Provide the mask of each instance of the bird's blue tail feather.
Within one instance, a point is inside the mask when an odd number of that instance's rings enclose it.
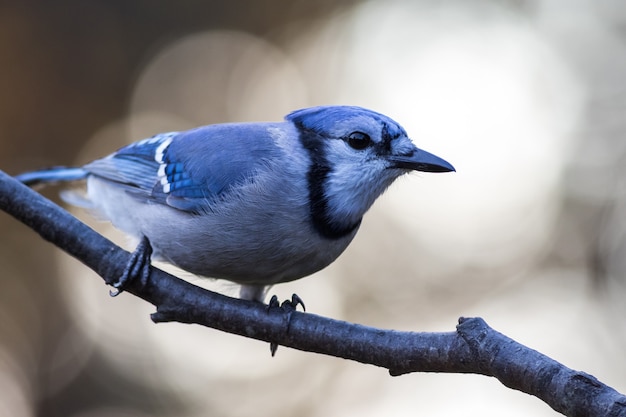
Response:
[[[28,186],[33,186],[45,183],[52,183],[74,181],[87,178],[88,172],[82,168],[55,167],[42,170],[28,172],[15,176],[16,179]]]

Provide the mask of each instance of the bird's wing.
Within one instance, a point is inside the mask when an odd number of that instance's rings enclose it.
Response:
[[[276,157],[278,150],[268,129],[269,124],[227,124],[207,126],[183,132],[164,133],[129,145],[106,157],[87,164],[84,168],[94,175],[113,182],[117,185],[126,188],[129,195],[156,203],[165,204],[181,210],[194,213],[209,210],[219,199],[218,197],[226,192],[232,187],[251,179],[257,170],[270,159]]]

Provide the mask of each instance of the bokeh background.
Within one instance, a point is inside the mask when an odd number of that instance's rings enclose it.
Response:
[[[312,312],[372,326],[415,331],[453,331],[458,316],[482,316],[495,328],[573,368],[587,371],[622,392],[626,391],[626,222],[626,139],[626,5],[618,0],[400,1],[273,1],[57,0],[0,1],[0,168],[12,174],[45,166],[83,163],[151,134],[218,122],[279,120],[292,109],[323,104],[352,104],[371,108],[400,121],[418,145],[454,163],[458,173],[442,175],[413,174],[396,182],[367,215],[358,237],[339,261],[314,276],[272,289],[283,299],[297,291]],[[551,416],[556,414],[538,399],[508,389],[492,379],[473,375],[415,374],[394,378],[374,367],[282,348],[273,359],[266,344],[191,325],[150,323],[151,306],[127,294],[112,300],[99,277],[3,213],[0,223],[0,415],[20,417],[189,416],[416,416]],[[104,223],[94,222],[84,211],[74,213],[123,245],[133,246]],[[236,295],[234,286],[186,276],[190,281]],[[58,187],[43,192],[58,202]]]

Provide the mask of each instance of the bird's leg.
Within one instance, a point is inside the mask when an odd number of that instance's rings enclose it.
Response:
[[[143,236],[140,242],[131,255],[129,260],[122,274],[118,280],[111,285],[115,288],[110,291],[110,295],[114,297],[120,294],[129,283],[133,280],[139,278],[142,286],[146,286],[150,272],[150,260],[152,253],[152,247],[147,237]]]
[[[239,294],[239,298],[246,300],[250,300],[257,301],[263,303],[268,290],[272,287],[267,285],[246,284],[244,285],[242,284],[240,288]]]
[[[286,324],[286,333],[289,333],[291,321],[292,313],[296,310],[298,305],[302,305],[303,311],[307,311],[305,305],[302,299],[296,294],[292,294],[291,300],[286,300],[281,303],[278,302],[278,297],[275,295],[272,296],[268,304],[267,308],[268,312],[273,309],[278,308],[282,310],[285,316]],[[270,342],[270,351],[273,358],[278,348],[278,344],[274,342]]]

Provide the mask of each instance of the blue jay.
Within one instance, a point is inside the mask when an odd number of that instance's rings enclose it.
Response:
[[[346,106],[323,106],[298,110],[288,114],[283,122],[215,124],[181,132],[162,133],[127,146],[110,155],[77,168],[60,167],[22,174],[16,177],[27,184],[86,180],[87,191],[81,202],[73,197],[70,202],[88,207],[112,222],[114,226],[142,241],[135,253],[147,254],[147,259],[163,260],[199,276],[228,280],[241,285],[240,298],[263,301],[267,290],[273,284],[295,280],[311,274],[329,265],[344,251],[359,229],[363,215],[395,179],[410,171],[441,172],[455,171],[453,166],[441,158],[417,148],[400,125],[384,115],[358,107]],[[116,287],[124,288],[121,279]]]

